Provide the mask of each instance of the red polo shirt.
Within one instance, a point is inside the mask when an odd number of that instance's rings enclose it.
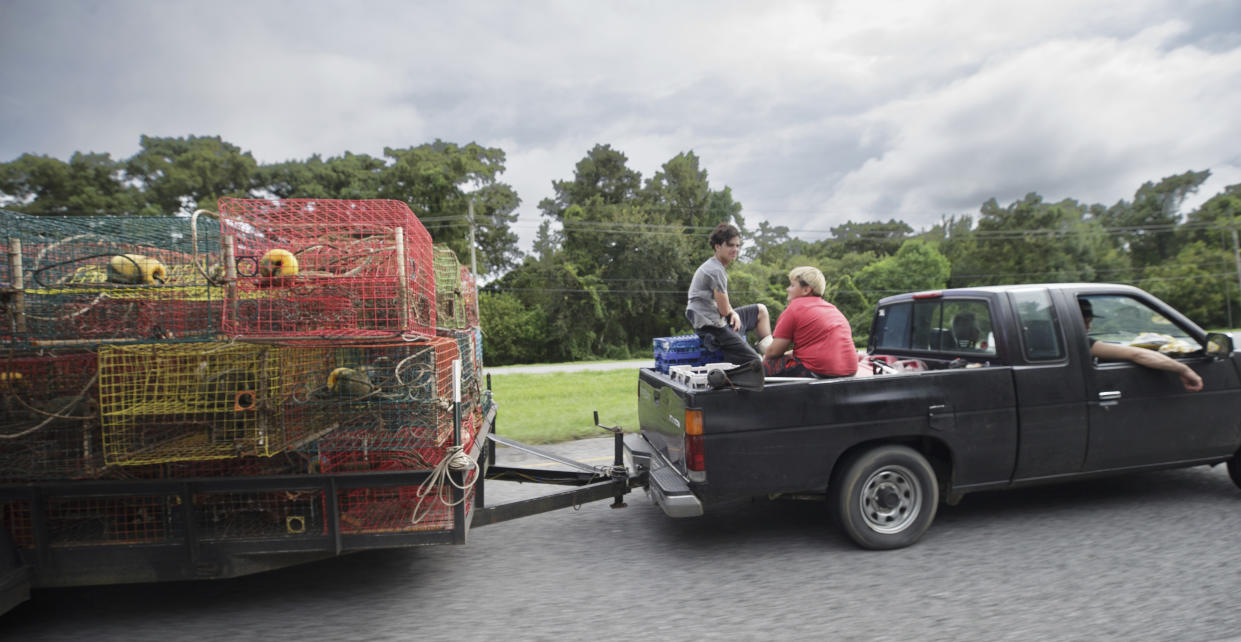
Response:
[[[773,337],[787,339],[793,343],[793,353],[808,369],[818,374],[839,376],[856,374],[858,366],[857,351],[853,344],[851,329],[848,321],[835,306],[816,295],[795,298],[779,317],[773,332]]]

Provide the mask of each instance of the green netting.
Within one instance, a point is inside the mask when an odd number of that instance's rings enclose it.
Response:
[[[219,230],[214,221],[197,221],[197,253],[189,217],[166,217],[32,216],[0,209],[0,231],[9,259],[0,263],[0,286],[14,288],[19,282],[13,269],[15,244],[20,244],[21,296],[9,295],[2,300],[5,316],[0,333],[13,342],[43,345],[87,344],[97,342],[168,340],[199,340],[213,336],[219,328],[224,289],[212,284],[202,272],[223,272],[219,265]],[[195,255],[204,269],[194,267]]]

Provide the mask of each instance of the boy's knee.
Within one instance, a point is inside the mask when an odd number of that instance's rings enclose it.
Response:
[[[758,314],[760,319],[765,319],[769,318],[769,314],[768,309],[765,304],[759,303],[757,304],[758,310]]]

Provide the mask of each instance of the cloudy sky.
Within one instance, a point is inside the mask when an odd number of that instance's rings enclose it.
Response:
[[[351,152],[380,156],[385,146],[404,148],[437,139],[499,147],[508,153],[504,180],[524,199],[518,229],[527,245],[538,223],[537,204],[594,144],[608,144],[629,156],[630,166],[647,178],[676,153],[691,150],[700,157],[714,188],[730,185],[750,225],[764,219],[816,239],[838,222],[897,218],[921,228],[948,214],[973,214],[988,197],[1007,203],[1033,190],[1044,196],[1110,204],[1131,197],[1142,182],[1185,171],[1209,169],[1214,175],[1196,202],[1241,181],[1241,4],[1235,0],[973,1],[554,2],[278,1],[0,0],[0,163],[30,152],[66,159],[75,151],[107,152],[122,159],[138,151],[139,136],[219,135],[266,163]]]

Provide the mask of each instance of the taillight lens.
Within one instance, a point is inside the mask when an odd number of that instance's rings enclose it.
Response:
[[[701,410],[686,410],[684,418],[685,434],[685,458],[687,470],[698,472],[705,472],[705,460],[703,434],[703,419]]]
[[[685,435],[685,456],[686,466],[689,471],[700,472],[705,472],[705,459],[702,435]]]

